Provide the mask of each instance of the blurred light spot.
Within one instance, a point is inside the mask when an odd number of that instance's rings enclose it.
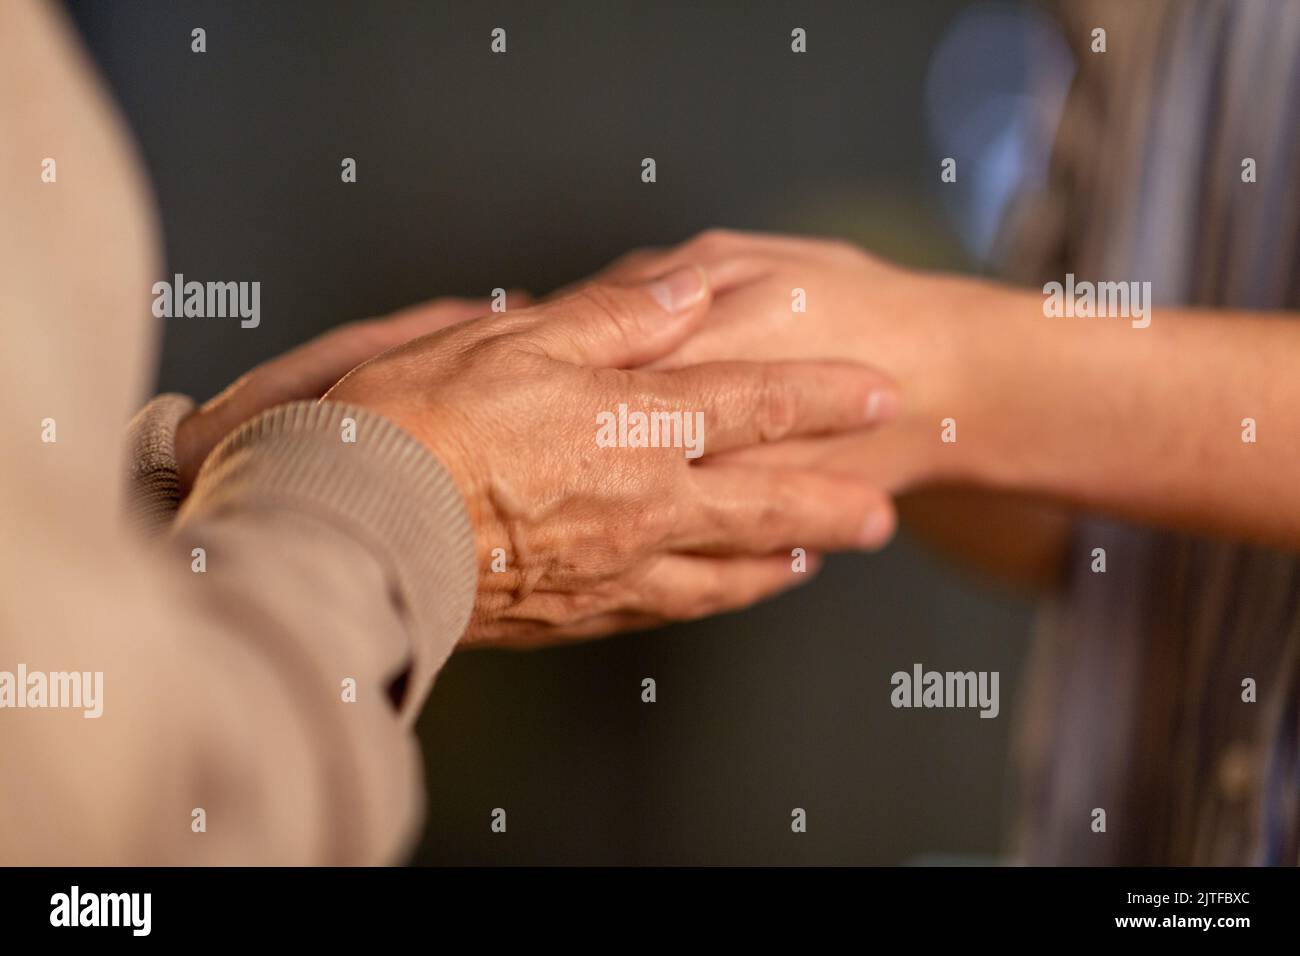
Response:
[[[937,45],[927,71],[925,95],[926,122],[934,157],[926,179],[939,193],[969,254],[982,263],[989,263],[994,253],[994,243],[1008,203],[1022,189],[1037,189],[1045,182],[1053,139],[1064,99],[1074,72],[1073,58],[1055,22],[1037,10],[1003,2],[977,5],[957,16]],[[939,182],[939,161],[947,156],[957,159],[956,183]]]

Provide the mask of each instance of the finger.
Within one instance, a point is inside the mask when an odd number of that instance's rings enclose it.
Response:
[[[736,466],[803,470],[852,479],[875,487],[887,494],[895,494],[912,484],[925,479],[925,466],[919,471],[906,463],[925,462],[934,449],[926,446],[927,437],[915,436],[911,430],[890,426],[875,430],[849,432],[812,439],[793,439],[773,444],[749,446],[708,458],[708,467]]]
[[[676,369],[707,362],[736,361],[838,360],[845,354],[842,341],[827,333],[832,324],[790,310],[786,282],[758,281],[715,296],[709,314],[696,332],[670,354],[644,367],[657,370]],[[791,343],[797,343],[798,352],[792,352]]]
[[[673,550],[722,554],[766,554],[795,547],[818,551],[875,550],[886,544],[896,528],[896,516],[889,497],[873,487],[851,479],[789,469],[768,469],[710,465],[690,470],[695,493],[682,522],[666,542]]]
[[[460,646],[466,649],[483,649],[494,648],[524,650],[550,646],[560,641],[581,641],[623,632],[652,630],[671,622],[655,615],[625,612],[608,612],[560,625],[549,625],[528,621],[502,621],[494,624],[492,633],[485,635],[470,635],[463,639]]]
[[[674,349],[691,333],[708,308],[711,296],[706,277],[699,269],[688,267],[634,287],[589,284],[568,296],[516,314],[510,332],[553,358],[577,364],[623,368],[654,360]]]
[[[791,362],[771,363],[719,362],[659,373],[632,373],[647,378],[647,392],[671,396],[685,423],[687,416],[694,415],[696,455],[714,454],[749,445],[779,441],[785,438],[859,429],[887,421],[897,414],[901,403],[896,388],[881,372],[848,362]]]
[[[601,281],[629,284],[687,265],[697,265],[705,269],[716,295],[758,277],[772,268],[775,263],[807,258],[813,253],[816,244],[805,237],[724,229],[709,229],[673,247],[637,249],[625,254],[612,262],[593,277]]]
[[[808,553],[801,561],[787,554],[725,558],[671,553],[661,557],[644,577],[638,590],[638,602],[628,610],[678,621],[689,620],[740,609],[790,589],[811,579],[820,568],[821,558],[815,553]]]
[[[811,551],[798,559],[787,554],[722,558],[687,554],[664,554],[655,558],[629,582],[618,605],[573,619],[557,616],[557,608],[573,608],[575,595],[535,593],[510,612],[512,620],[498,622],[499,628],[490,640],[502,640],[510,646],[547,643],[556,636],[592,637],[620,630],[654,627],[672,621],[689,620],[744,607],[810,580],[821,567],[821,555]]]
[[[758,281],[773,271],[774,263],[768,258],[745,254],[739,251],[705,257],[691,250],[689,244],[666,252],[642,253],[638,251],[628,254],[626,263],[621,260],[591,277],[591,281],[624,285],[633,285],[681,268],[697,266],[705,271],[712,291],[715,297],[739,287]]]
[[[594,273],[582,279],[561,286],[545,296],[545,301],[562,298],[575,292],[584,284],[591,282],[628,285],[636,284],[672,270],[659,267],[658,263],[664,263],[672,252],[672,247],[644,247],[628,251]]]

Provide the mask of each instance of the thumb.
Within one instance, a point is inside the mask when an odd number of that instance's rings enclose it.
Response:
[[[711,292],[706,274],[696,266],[686,266],[639,285],[623,286],[601,283],[588,284],[570,294],[534,308],[533,324],[519,332],[553,358],[575,364],[622,368],[638,366],[668,354],[690,335],[709,307]]]

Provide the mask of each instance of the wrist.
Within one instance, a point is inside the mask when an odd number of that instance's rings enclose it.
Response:
[[[470,454],[463,436],[473,434],[473,424],[452,408],[440,403],[436,410],[432,405],[414,404],[397,393],[380,363],[366,363],[344,377],[321,398],[320,404],[343,404],[360,408],[384,420],[419,444],[436,459],[460,493],[480,552],[486,524],[490,524],[485,505],[487,496],[481,486],[480,469],[470,464],[483,457]]]
[[[928,276],[913,301],[922,303],[914,338],[919,346],[900,380],[905,393],[905,412],[900,424],[910,433],[908,443],[915,461],[913,484],[977,485],[1004,488],[1014,485],[1018,471],[1012,409],[1024,403],[1018,374],[1035,363],[1037,329],[1033,323],[1039,301],[1033,293],[990,281],[957,276]]]

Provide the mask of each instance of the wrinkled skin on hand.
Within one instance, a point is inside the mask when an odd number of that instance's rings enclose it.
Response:
[[[230,432],[267,409],[286,402],[318,399],[355,366],[397,345],[426,334],[490,312],[489,300],[442,298],[402,310],[386,318],[364,320],[342,325],[251,370],[214,398],[191,412],[178,424],[175,447],[182,492],[187,493],[208,454]],[[526,302],[525,293],[511,293],[508,301]]]
[[[690,267],[642,285],[592,284],[529,309],[461,324],[400,346],[355,369],[324,397],[382,413],[427,446],[448,470],[465,498],[475,533],[480,573],[474,616],[463,645],[534,646],[706,615],[747,605],[809,578],[792,570],[792,548],[805,548],[815,568],[817,551],[879,547],[893,531],[894,517],[889,500],[868,483],[799,468],[752,467],[724,462],[729,453],[802,436],[852,433],[876,424],[896,403],[889,380],[864,367],[840,361],[760,363],[718,362],[668,370],[643,367],[681,347],[706,319],[712,297],[704,271]],[[597,416],[622,404],[632,410],[704,413],[703,457],[688,460],[682,447],[599,447]],[[498,547],[506,552],[506,571],[492,571],[492,553]]]

